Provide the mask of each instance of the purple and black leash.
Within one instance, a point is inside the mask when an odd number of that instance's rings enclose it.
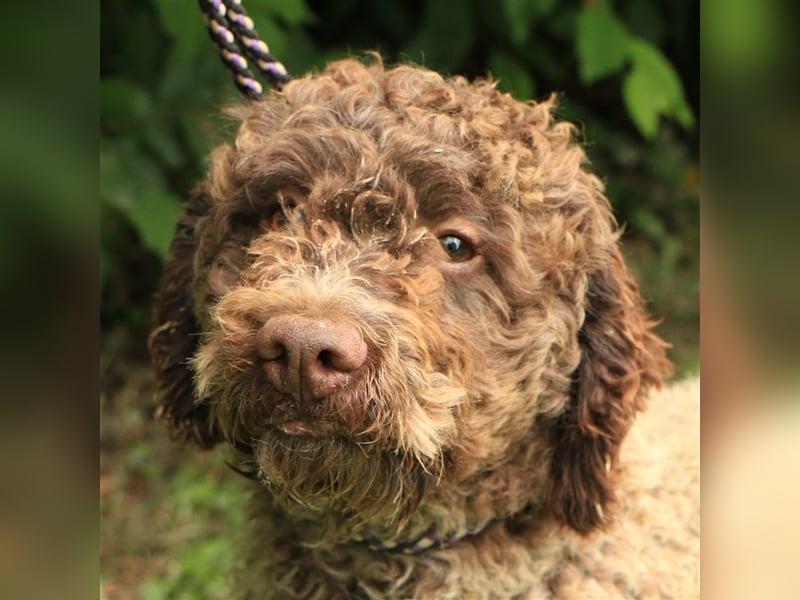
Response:
[[[199,0],[199,4],[211,38],[217,47],[223,63],[233,73],[236,84],[240,91],[251,100],[263,99],[263,88],[248,67],[248,56],[252,61],[258,70],[273,87],[279,90],[291,78],[286,69],[270,52],[268,47],[260,38],[251,19],[246,13],[240,0]]]

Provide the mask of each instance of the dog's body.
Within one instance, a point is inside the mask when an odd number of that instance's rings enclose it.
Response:
[[[479,534],[466,536],[453,545],[410,555],[399,552],[375,552],[362,543],[303,549],[304,528],[288,520],[268,494],[255,494],[254,530],[247,532],[249,561],[237,580],[245,598],[260,598],[270,589],[277,598],[296,596],[307,598],[372,597],[378,598],[567,599],[656,598],[699,599],[699,380],[688,380],[654,395],[627,437],[621,451],[614,523],[585,537],[546,516],[501,519],[490,522]]]
[[[490,82],[472,84],[408,66],[389,70],[342,60],[322,74],[290,83],[282,94],[239,111],[242,124],[235,144],[217,149],[209,177],[187,204],[164,276],[150,346],[163,391],[160,414],[184,439],[206,447],[225,439],[241,451],[264,488],[254,501],[255,520],[239,589],[248,597],[635,597],[696,595],[697,467],[689,447],[696,438],[696,402],[681,410],[690,438],[662,447],[658,438],[679,434],[659,416],[643,442],[635,435],[621,456],[620,445],[648,392],[668,369],[663,344],[651,331],[638,291],[619,254],[614,223],[599,180],[583,169],[585,154],[572,140],[572,127],[552,120],[553,103],[522,104],[496,91]]]

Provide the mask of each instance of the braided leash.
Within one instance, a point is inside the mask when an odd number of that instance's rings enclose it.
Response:
[[[240,0],[199,0],[199,4],[211,38],[217,47],[223,62],[233,74],[237,86],[241,92],[251,100],[263,99],[263,88],[248,67],[247,56],[251,59],[261,74],[278,90],[291,78],[282,64],[276,60],[258,34],[251,18],[247,16]]]

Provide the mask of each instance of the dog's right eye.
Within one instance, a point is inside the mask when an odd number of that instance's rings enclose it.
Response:
[[[442,246],[447,253],[451,261],[456,262],[465,262],[469,260],[475,255],[475,251],[469,243],[463,239],[455,235],[445,235],[440,238]]]

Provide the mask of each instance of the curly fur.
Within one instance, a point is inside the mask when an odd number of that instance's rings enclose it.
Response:
[[[216,149],[207,180],[196,190],[178,227],[156,307],[150,346],[161,388],[159,415],[182,440],[207,448],[224,439],[239,450],[263,486],[253,497],[255,524],[239,586],[244,597],[521,597],[696,596],[692,559],[696,532],[670,537],[655,523],[646,523],[651,491],[640,491],[630,473],[646,458],[645,443],[628,463],[620,459],[620,446],[647,394],[668,370],[663,342],[652,332],[637,287],[619,253],[616,227],[600,181],[586,169],[585,151],[573,141],[573,126],[554,120],[555,100],[525,104],[497,91],[492,81],[469,82],[406,65],[392,69],[345,60],[286,86],[282,93],[232,111],[241,124],[235,142]],[[293,397],[271,386],[259,354],[259,331],[281,314],[331,320],[356,331],[366,345],[368,357],[347,383],[321,398]],[[441,532],[476,531],[455,544],[411,556],[372,550],[356,540],[362,533],[385,539],[418,536],[432,528]],[[289,435],[276,426],[294,419],[315,424],[315,435]],[[448,256],[440,240],[449,234],[467,242],[467,257]],[[659,533],[627,534],[619,511]],[[691,520],[677,512],[664,518]],[[642,506],[629,504],[642,494]]]

